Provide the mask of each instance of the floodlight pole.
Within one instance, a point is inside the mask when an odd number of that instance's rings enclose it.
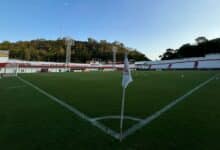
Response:
[[[117,47],[113,46],[112,50],[113,54],[113,61],[112,65],[113,69],[116,69],[116,59]]]
[[[75,43],[73,39],[69,37],[68,36],[65,40],[67,41],[65,41],[66,43],[66,69],[68,69],[68,66],[71,61],[71,47],[74,46]]]

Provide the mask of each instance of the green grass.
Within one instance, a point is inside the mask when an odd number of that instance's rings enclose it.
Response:
[[[24,150],[51,149],[55,150],[66,149],[146,149],[154,150],[159,149],[220,149],[220,145],[218,141],[220,137],[220,80],[214,80],[179,104],[149,124],[132,135],[128,136],[122,143],[114,139],[67,110],[57,104],[27,85],[15,78],[5,78],[0,80],[0,149]],[[73,106],[90,117],[99,117],[120,114],[122,88],[121,87],[121,72],[92,72],[90,73],[53,73],[31,74],[22,74],[21,77],[60,99]],[[133,75],[134,80],[127,89],[125,115],[141,118],[145,118],[152,114],[182,95],[219,72],[215,71],[178,71],[174,72],[168,71],[160,72],[134,72]],[[117,131],[119,130],[119,120],[102,120],[101,122],[107,126]],[[125,120],[125,129],[129,128],[137,122]],[[21,88],[11,88],[11,87],[21,86]]]

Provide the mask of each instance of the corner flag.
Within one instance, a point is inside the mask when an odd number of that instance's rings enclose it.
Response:
[[[124,64],[123,77],[122,82],[122,86],[123,88],[127,88],[128,84],[133,81],[131,74],[130,67],[129,66],[129,62],[127,56],[127,54],[125,54]]]
[[[122,97],[121,112],[120,127],[120,139],[122,142],[123,134],[123,129],[124,113],[125,97],[126,89],[129,83],[131,83],[133,80],[131,74],[130,68],[129,66],[129,62],[127,56],[127,54],[125,54],[124,64],[123,77],[122,82],[123,92]]]

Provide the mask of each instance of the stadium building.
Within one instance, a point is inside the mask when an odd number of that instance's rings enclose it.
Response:
[[[114,66],[111,64],[87,63],[89,64],[75,63],[71,63],[65,64],[67,63],[48,62],[44,62],[26,61],[9,59],[9,51],[2,51],[1,49],[0,54],[0,74],[19,73],[27,73],[50,72],[65,72],[70,71],[74,72],[89,71],[113,71],[115,67],[119,70],[123,69],[123,64],[118,64]],[[216,70],[220,69],[220,54],[210,54],[203,57],[190,58],[182,59],[169,60],[155,61],[145,61],[135,62],[135,64],[131,64],[131,69],[142,70],[199,70]]]

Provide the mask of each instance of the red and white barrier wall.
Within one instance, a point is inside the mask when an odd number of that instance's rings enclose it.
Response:
[[[15,70],[15,65],[16,67],[16,72],[19,73],[28,73],[47,72],[58,72],[77,71],[75,72],[82,71],[96,71],[100,70],[107,71],[112,71],[116,69],[114,67],[113,69],[113,65],[109,64],[104,65],[100,64],[85,64],[71,63],[67,65],[64,63],[45,62],[36,62],[28,61],[10,60],[6,62],[0,62],[0,73],[5,73],[14,72],[11,70]],[[123,64],[118,64],[114,66],[119,70],[123,69]],[[135,67],[135,65],[131,65],[131,68],[134,69]]]

